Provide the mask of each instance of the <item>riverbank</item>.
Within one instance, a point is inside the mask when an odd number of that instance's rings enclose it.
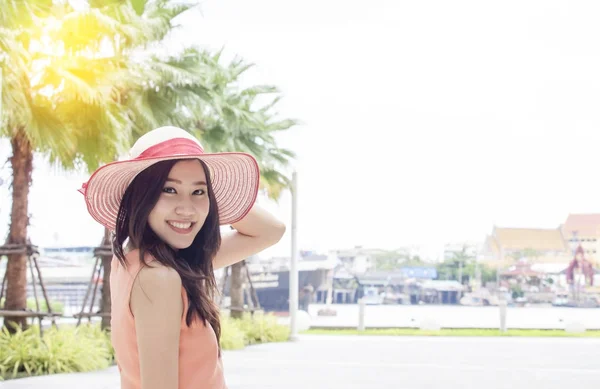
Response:
[[[430,336],[453,337],[550,337],[554,338],[559,337],[570,337],[579,338],[583,337],[592,338],[600,338],[600,330],[596,330],[581,332],[570,332],[562,330],[510,330],[503,332],[497,329],[442,329],[438,331],[432,331],[416,329],[404,328],[368,329],[359,332],[357,329],[327,328],[312,328],[309,330],[302,332],[302,334],[310,335],[359,336]]]
[[[420,328],[423,323],[433,323],[442,328],[465,329],[498,329],[500,324],[500,317],[499,308],[494,306],[478,307],[454,305],[367,305],[365,309],[365,328]],[[563,330],[573,323],[579,323],[588,330],[600,330],[600,308],[576,308],[544,306],[534,306],[532,307],[507,307],[506,324],[508,329],[531,330]],[[312,304],[309,309],[311,327],[326,328],[357,328],[359,321],[359,308],[357,304],[327,306],[320,304]],[[319,316],[319,312],[325,308],[335,310],[335,316]]]

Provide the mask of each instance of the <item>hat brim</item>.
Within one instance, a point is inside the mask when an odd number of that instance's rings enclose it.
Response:
[[[247,153],[209,153],[203,154],[181,155],[155,158],[137,159],[113,162],[101,167],[94,172],[87,183],[83,192],[88,211],[95,220],[110,230],[115,231],[116,220],[123,195],[130,184],[138,174],[155,163],[168,160],[191,159],[196,158],[202,160],[208,167],[213,191],[216,199],[221,225],[232,224],[242,219],[250,210],[256,201],[260,179],[260,172],[256,159]]]

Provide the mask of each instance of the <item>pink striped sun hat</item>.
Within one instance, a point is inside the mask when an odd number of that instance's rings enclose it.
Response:
[[[107,164],[97,169],[79,191],[84,195],[88,211],[95,220],[114,232],[121,200],[128,186],[137,175],[145,169],[160,161],[191,158],[197,158],[203,161],[208,167],[219,212],[220,225],[236,223],[248,213],[256,201],[259,185],[260,174],[258,164],[254,157],[246,153],[227,152],[221,153],[206,153],[198,140],[185,130],[176,127],[166,126],[150,131],[138,139],[130,150],[129,158]]]

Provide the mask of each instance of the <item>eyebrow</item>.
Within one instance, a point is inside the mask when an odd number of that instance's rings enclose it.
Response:
[[[173,182],[181,185],[182,183],[182,181],[175,179],[171,178],[167,178],[166,181],[169,182]],[[205,181],[198,181],[193,183],[191,184],[193,185],[207,185]]]

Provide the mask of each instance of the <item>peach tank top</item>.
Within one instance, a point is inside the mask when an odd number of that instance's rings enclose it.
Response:
[[[139,360],[135,324],[135,319],[130,309],[130,297],[133,283],[141,267],[138,250],[134,250],[126,254],[127,268],[123,267],[115,256],[113,257],[110,276],[112,308],[111,321],[111,338],[121,378],[121,389],[142,389],[139,364]],[[207,321],[206,327],[201,320],[195,320],[189,328],[185,322],[185,314],[188,308],[188,297],[182,286],[183,312],[181,327],[179,351],[179,389],[227,389],[224,377],[222,362],[218,354],[218,345],[215,333]]]

